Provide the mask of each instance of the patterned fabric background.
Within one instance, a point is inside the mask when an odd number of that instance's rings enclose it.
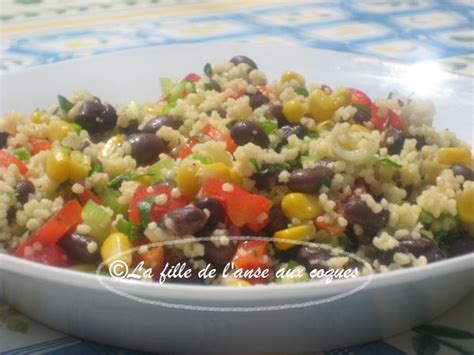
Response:
[[[427,60],[440,61],[449,70],[460,74],[474,76],[474,0],[355,0],[351,1],[299,0],[290,1],[274,0],[230,1],[204,0],[0,0],[0,72],[9,72],[28,67],[121,50],[167,44],[218,41],[247,41],[257,43],[273,43],[290,44],[364,54],[405,63]],[[473,320],[474,292],[459,305],[432,323],[401,335],[368,344],[324,353],[331,354],[474,354],[474,327]],[[100,345],[61,334],[28,319],[0,302],[0,354],[63,354],[99,353],[104,354],[135,354],[133,352]]]
[[[445,63],[448,69],[462,74],[473,75],[474,49],[474,31],[473,27],[474,5],[473,0],[402,0],[312,1],[298,0],[292,1],[270,0],[236,1],[198,0],[68,0],[2,0],[0,4],[1,13],[0,17],[2,40],[0,51],[1,62],[0,71],[10,71],[25,67],[125,49],[167,44],[209,41],[229,41],[276,42],[360,53],[408,63],[423,60],[439,60]]]

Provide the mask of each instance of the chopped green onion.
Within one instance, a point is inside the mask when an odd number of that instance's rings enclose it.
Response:
[[[399,164],[389,159],[382,159],[378,161],[377,161],[375,165],[377,166],[384,165],[389,166],[393,168],[402,168],[402,165]]]
[[[124,219],[121,219],[117,221],[116,225],[116,229],[120,232],[126,235],[132,240],[134,240],[141,239],[141,235],[138,232],[138,225],[135,224]]]
[[[260,127],[267,135],[271,133],[276,129],[278,128],[277,123],[270,121],[263,121],[258,124]]]
[[[294,92],[298,95],[305,96],[303,97],[308,97],[309,95],[309,93],[307,89],[303,87],[298,87],[294,89]]]
[[[13,154],[19,158],[20,160],[24,161],[29,159],[30,158],[30,154],[28,150],[25,148],[18,148],[13,151]]]
[[[204,67],[204,72],[207,77],[211,78],[213,74],[212,67],[210,63],[206,63]]]
[[[357,104],[352,104],[352,106],[356,108],[359,111],[367,115],[367,116],[371,116],[371,109],[367,107]]]
[[[160,78],[160,82],[161,94],[163,97],[169,94],[173,86],[173,84],[172,79],[168,78]]]
[[[258,159],[252,158],[250,158],[249,161],[253,164],[257,171],[261,170],[260,169],[260,165],[257,160]]]
[[[286,270],[291,270],[300,265],[295,261],[292,259],[290,259],[287,264]]]
[[[126,171],[126,172],[116,177],[110,181],[107,185],[109,187],[113,187],[119,184],[124,181],[129,180],[134,180],[141,177],[145,176],[149,176],[152,174],[137,174],[130,171]]]
[[[61,95],[58,95],[58,97],[59,107],[66,113],[68,113],[73,106],[74,108],[74,104],[70,102],[67,98]]]
[[[142,227],[146,228],[151,219],[151,212],[154,202],[155,195],[151,197],[147,198],[138,202],[137,206],[138,210],[138,214],[139,214]]]

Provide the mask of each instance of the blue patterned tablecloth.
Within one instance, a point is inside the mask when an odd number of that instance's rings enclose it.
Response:
[[[406,63],[428,60],[433,60],[442,63],[446,69],[464,75],[474,76],[474,0],[424,0],[292,1],[270,0],[238,1],[196,0],[0,0],[0,72],[9,72],[29,67],[121,50],[167,44],[212,41],[245,41],[257,43],[274,43],[291,44],[364,54]],[[388,339],[327,354],[401,354],[406,353],[429,354],[472,354],[474,349],[474,292],[460,304],[430,325]],[[41,353],[55,354],[59,353],[80,354],[88,353],[129,354],[134,352],[103,346],[64,335],[36,323],[19,314],[8,306],[0,303],[0,351],[6,354]]]

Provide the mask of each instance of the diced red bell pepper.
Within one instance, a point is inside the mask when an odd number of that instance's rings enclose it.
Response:
[[[344,233],[345,229],[345,227],[341,226],[338,224],[336,219],[330,222],[319,222],[317,218],[314,220],[314,224],[318,230],[322,230],[326,231],[332,236],[338,236]]]
[[[11,164],[15,164],[18,168],[20,173],[23,175],[27,174],[29,170],[28,169],[26,165],[18,158],[17,157],[10,154],[4,150],[0,150],[0,167],[3,167],[8,168]]]
[[[387,108],[382,109],[374,105],[372,107],[371,121],[374,126],[374,128],[380,131],[383,131],[391,127],[402,131],[404,127],[404,123],[402,118],[392,110]]]
[[[163,246],[154,246],[144,252],[139,252],[138,250],[133,253],[133,259],[132,264],[134,267],[143,261],[143,267],[146,269],[151,268],[153,275],[153,280],[159,279],[161,271],[163,270],[165,258],[164,257],[164,250]],[[145,246],[150,242],[146,240],[134,240],[131,244],[135,247]]]
[[[251,278],[246,280],[252,284],[263,283],[268,283],[272,281],[273,276],[271,270],[271,258],[268,253],[268,249],[269,241],[265,240],[248,240],[250,241],[245,241],[239,245],[235,254],[232,260],[232,262],[236,268],[241,268],[245,270],[257,270],[258,267],[262,270],[269,270],[269,274],[267,278]]]
[[[237,147],[237,145],[228,134],[224,134],[210,124],[206,124],[200,131],[201,134],[206,136],[216,141],[222,141],[226,143],[226,147],[227,151],[233,153]],[[200,142],[198,136],[190,137],[185,144],[174,152],[172,156],[183,159],[192,153],[192,148]]]
[[[128,213],[129,221],[139,223],[140,221],[140,215],[138,209],[139,202],[144,200],[164,193],[167,197],[167,201],[162,205],[153,204],[150,214],[150,221],[156,221],[166,213],[169,211],[186,206],[189,202],[188,199],[182,196],[178,197],[171,197],[171,187],[167,186],[155,186],[151,187],[147,186],[139,186],[136,190],[129,206]]]
[[[357,89],[351,88],[352,96],[351,103],[357,105],[370,109],[372,105],[372,102],[368,96],[363,92]]]
[[[40,152],[40,151],[49,150],[53,147],[50,141],[46,139],[42,139],[31,137],[30,136],[29,141],[29,142],[31,146],[31,154],[34,155]]]
[[[238,87],[235,92],[231,97],[235,99],[237,99],[244,95],[247,92],[245,88],[241,87]]]
[[[79,197],[80,200],[82,205],[84,205],[88,202],[87,201],[91,200],[97,204],[99,205],[103,205],[102,201],[89,189],[85,187],[83,193],[80,194]]]
[[[229,135],[221,132],[213,126],[210,124],[206,124],[201,130],[202,133],[212,139],[218,141],[222,141],[226,143],[226,147],[227,151],[233,153],[237,147],[237,145]]]
[[[185,77],[186,82],[187,81],[193,83],[198,81],[202,78],[197,74],[195,73],[191,73],[189,74]]]
[[[19,246],[12,254],[23,258],[26,247],[30,247],[37,242],[41,244],[43,248],[49,246],[56,244],[60,239],[78,225],[81,221],[81,214],[82,208],[77,200],[70,200],[28,239]]]
[[[55,244],[53,244],[42,248],[38,250],[33,250],[32,254],[23,257],[24,259],[36,262],[43,264],[52,266],[65,267],[70,266],[70,261],[68,256],[62,248]]]
[[[206,197],[212,197],[217,199],[222,202],[228,217],[234,225],[240,227],[245,225],[255,232],[260,231],[268,222],[269,211],[272,206],[272,201],[260,195],[250,193],[236,185],[230,184],[224,180],[211,178],[205,180],[202,186],[202,195]],[[223,186],[225,184],[232,185],[231,191],[224,191]],[[267,217],[262,219],[262,215]]]

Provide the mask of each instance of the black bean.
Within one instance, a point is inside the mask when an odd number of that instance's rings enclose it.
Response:
[[[329,268],[327,262],[331,257],[330,252],[327,250],[317,246],[302,246],[299,250],[296,259],[297,262],[305,267],[308,272],[310,272],[315,269],[319,270],[320,269],[326,270]]]
[[[170,115],[161,115],[163,116],[158,116],[151,119],[145,124],[142,130],[145,132],[147,132],[155,134],[160,128],[164,126],[169,127],[176,130],[179,129],[183,122],[175,117]]]
[[[371,120],[369,119],[371,118],[369,114],[363,111],[359,110],[357,110],[353,118],[356,123],[361,124],[362,124]]]
[[[274,118],[276,119],[278,123],[278,127],[282,127],[290,124],[286,119],[285,115],[283,113],[283,109],[281,105],[272,105],[267,111],[265,115],[268,118]]]
[[[176,183],[175,180],[166,178],[165,179],[161,179],[154,185],[157,186],[167,186],[172,188],[176,187]]]
[[[204,244],[205,251],[204,255],[204,259],[208,262],[216,266],[222,266],[230,262],[235,254],[238,244],[234,241],[230,241],[228,245],[222,246],[217,246],[211,241],[206,241],[201,243]]]
[[[128,126],[124,128],[121,128],[120,131],[128,135],[135,133],[136,133],[140,130],[138,129],[139,125],[139,122],[136,120],[131,120]]]
[[[270,143],[268,136],[266,134],[259,126],[252,122],[248,121],[239,121],[233,125],[230,132],[232,139],[240,146],[250,143],[260,146],[262,148],[267,148]]]
[[[297,125],[288,125],[284,126],[281,128],[283,133],[283,138],[287,143],[287,140],[290,136],[294,134],[295,135],[299,138],[302,139],[309,134],[309,131],[307,127],[300,124],[295,124]]]
[[[451,168],[452,172],[453,170],[454,176],[459,176],[459,175],[464,177],[465,181],[474,181],[474,172],[470,169],[464,166],[460,165],[455,165],[451,166]]]
[[[6,148],[7,146],[7,142],[9,135],[9,133],[7,132],[0,132],[0,149]]]
[[[351,199],[344,207],[343,214],[345,219],[352,224],[356,224],[362,227],[364,231],[364,234],[369,235],[372,237],[381,229],[387,225],[389,217],[389,213],[386,209],[379,213],[374,213],[369,207],[366,203],[358,199]]]
[[[81,234],[73,232],[63,237],[59,242],[60,246],[67,252],[70,257],[77,261],[85,263],[97,263],[100,259],[100,247],[99,243],[96,239],[86,235]]]
[[[391,128],[386,131],[385,136],[385,144],[388,150],[389,154],[400,154],[401,150],[403,149],[404,143],[406,138],[404,134],[401,130],[393,129],[395,128]]]
[[[96,133],[102,133],[115,127],[117,120],[117,115],[115,109],[111,105],[107,104],[103,104],[99,101],[88,101],[83,103],[79,110],[78,114],[75,118],[75,122],[91,134]]]
[[[262,236],[273,237],[274,233],[280,230],[286,229],[290,221],[284,214],[279,207],[274,206],[270,208],[268,223],[262,231]]]
[[[7,222],[9,226],[12,225],[15,219],[16,215],[16,210],[13,206],[9,208],[7,212]]]
[[[226,214],[224,208],[221,203],[217,200],[213,198],[206,197],[197,201],[196,206],[197,207],[202,210],[206,210],[209,212],[209,216],[204,227],[195,234],[198,236],[209,236],[216,228],[219,223],[225,223]]]
[[[467,236],[462,238],[461,238],[454,241],[449,250],[449,255],[450,257],[463,255],[465,254],[472,253],[474,252],[474,238],[472,238]]]
[[[180,236],[189,235],[193,235],[204,227],[208,218],[204,211],[196,207],[183,207],[171,211],[167,213],[158,221],[158,225],[172,234]]]
[[[15,188],[16,198],[19,203],[24,204],[28,201],[29,194],[34,194],[35,192],[35,187],[33,183],[29,180],[25,179],[23,180],[19,180],[16,184]]]
[[[274,165],[266,163],[261,163],[261,169],[255,173],[249,178],[255,181],[255,185],[258,189],[263,190],[271,190],[277,182],[279,173],[278,170],[274,169]]]
[[[131,145],[131,155],[136,161],[138,165],[144,165],[152,162],[157,159],[159,155],[165,151],[165,147],[161,139],[154,134],[145,132],[142,132],[133,134],[128,137],[128,141]]]
[[[426,138],[423,136],[418,135],[413,138],[416,140],[416,148],[418,151],[422,149],[426,144]]]
[[[265,104],[267,104],[269,101],[268,97],[259,92],[258,93],[249,95],[249,103],[252,109],[253,110],[254,110]]]
[[[91,142],[87,140],[82,141],[78,147],[78,150],[82,152],[88,147],[90,146]]]
[[[329,185],[331,181],[334,176],[333,170],[326,166],[322,165],[318,165],[313,168],[302,169],[294,171],[291,174],[287,185],[290,190],[294,192],[313,193],[318,192],[320,188],[324,185]]]
[[[417,257],[419,257],[430,251],[434,249],[438,252],[438,248],[434,240],[425,236],[423,236],[417,239],[405,239],[400,241],[399,246],[395,248],[397,252],[410,253]]]
[[[240,63],[245,63],[249,66],[251,70],[255,69],[259,69],[258,68],[255,62],[251,59],[245,56],[241,55],[237,55],[230,59],[230,63],[231,62],[235,65],[242,64]]]

